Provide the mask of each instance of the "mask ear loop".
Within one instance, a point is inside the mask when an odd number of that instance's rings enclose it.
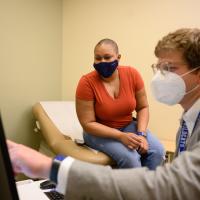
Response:
[[[197,85],[189,91],[185,93],[185,95],[189,94],[198,88],[199,88],[200,85],[199,84]]]
[[[195,71],[200,68],[200,66],[197,67],[179,76],[181,76],[182,77],[194,71]]]
[[[189,71],[182,75],[180,76],[182,77],[194,71],[195,71],[200,68],[200,66],[199,66],[195,68],[190,71]],[[200,85],[199,84],[197,85],[189,91],[185,93],[185,95],[189,94],[198,88]]]

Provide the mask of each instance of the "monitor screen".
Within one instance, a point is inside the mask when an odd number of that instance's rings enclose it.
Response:
[[[0,199],[5,200],[19,200],[16,187],[14,176],[11,164],[6,143],[6,138],[4,132],[1,116],[0,114],[0,117],[0,157]]]

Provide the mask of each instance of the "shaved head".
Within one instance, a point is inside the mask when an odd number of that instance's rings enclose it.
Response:
[[[103,39],[98,42],[95,47],[94,50],[95,51],[97,47],[98,47],[104,44],[108,44],[112,46],[116,54],[118,54],[118,46],[116,42],[110,39],[106,38],[107,39]]]

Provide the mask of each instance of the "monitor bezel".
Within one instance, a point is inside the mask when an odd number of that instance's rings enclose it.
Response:
[[[7,178],[8,182],[8,184],[12,200],[19,200],[19,196],[18,195],[15,181],[14,177],[14,173],[12,167],[12,165],[10,159],[6,142],[5,132],[4,131],[2,119],[1,114],[0,115],[0,145],[1,153],[4,165]]]

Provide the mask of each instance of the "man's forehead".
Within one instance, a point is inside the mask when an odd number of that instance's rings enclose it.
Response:
[[[180,51],[163,51],[159,54],[158,58],[158,62],[173,62],[171,63],[176,62],[184,62],[184,60],[183,53]]]
[[[171,58],[169,59],[175,58],[173,59],[178,58],[183,58],[183,52],[178,50],[164,50],[160,52],[158,58],[162,59],[163,58]]]

